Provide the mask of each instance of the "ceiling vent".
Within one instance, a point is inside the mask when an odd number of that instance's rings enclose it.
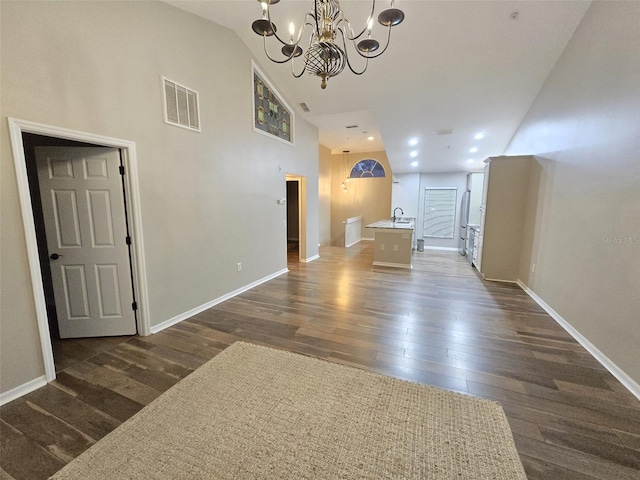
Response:
[[[310,112],[310,110],[306,103],[303,102],[299,104],[301,108],[304,112]]]
[[[437,131],[437,135],[450,135],[453,133],[453,129],[442,129],[444,130],[439,130]]]
[[[166,123],[177,126],[200,132],[200,123],[198,93],[184,86],[163,77],[164,109]]]
[[[344,128],[351,129],[358,128],[358,125],[349,125]]]

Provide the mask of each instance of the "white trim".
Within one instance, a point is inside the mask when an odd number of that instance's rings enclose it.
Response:
[[[46,385],[47,381],[46,375],[42,376],[25,383],[6,392],[0,394],[0,406],[6,404]]]
[[[316,255],[300,260],[304,263],[309,263],[321,257],[319,256],[321,255],[317,254]]]
[[[626,388],[640,401],[640,385],[636,382],[618,366],[596,347],[585,337],[525,284],[519,278],[517,284],[541,307],[568,333],[579,343],[606,369]]]
[[[285,268],[279,271],[255,281],[231,292],[192,309],[151,327],[151,333],[155,334],[178,323],[206,310],[229,299],[234,297],[259,285],[288,272],[289,270]]]
[[[137,315],[138,332],[142,335],[148,335],[150,331],[149,324],[149,309],[145,259],[138,180],[136,147],[135,142],[17,119],[8,117],[8,123],[17,181],[28,256],[32,287],[44,364],[46,381],[53,381],[56,377],[40,265],[30,193],[22,137],[22,133],[31,133],[111,147],[120,149],[126,172],[125,183],[126,202],[132,237],[132,276],[138,306]]]
[[[360,241],[364,239],[361,239],[363,238],[359,239],[347,245],[345,245],[345,248],[348,248],[359,243],[360,243]]]
[[[375,238],[371,237],[365,237],[361,238],[361,241],[375,241]]]
[[[28,257],[33,295],[44,365],[46,381],[51,381],[55,379],[55,369],[46,308],[46,304],[39,260],[32,206],[30,195],[22,137],[22,130],[21,125],[12,119],[8,118],[10,138],[12,147],[23,223]]]
[[[454,251],[458,252],[459,251],[458,248],[454,247],[444,247],[430,246],[426,246],[425,244],[424,249],[426,250],[430,250],[449,251]]]
[[[483,276],[483,280],[488,281],[502,283],[517,284],[519,285],[517,281],[505,280],[501,279],[485,278]]]
[[[398,268],[412,269],[413,268],[412,264],[408,264],[394,263],[384,262],[374,261],[373,264],[375,266],[391,267]]]

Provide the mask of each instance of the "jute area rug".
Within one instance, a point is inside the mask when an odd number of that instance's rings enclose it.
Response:
[[[499,404],[295,354],[239,342],[228,348],[166,392],[57,473],[53,479],[333,479],[413,479],[526,480],[505,415]]]

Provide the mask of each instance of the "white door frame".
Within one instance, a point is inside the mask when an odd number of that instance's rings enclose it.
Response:
[[[133,284],[138,308],[136,314],[139,335],[150,335],[150,328],[147,283],[143,239],[136,151],[135,142],[78,131],[8,117],[8,122],[26,242],[37,321],[47,382],[54,380],[56,376],[38,250],[32,202],[31,201],[22,134],[29,133],[83,142],[120,149],[125,170],[124,183],[127,215],[132,239],[131,258]]]

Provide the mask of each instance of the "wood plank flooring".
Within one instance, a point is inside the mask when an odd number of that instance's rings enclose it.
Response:
[[[232,343],[241,340],[278,348],[498,401],[507,413],[528,479],[595,480],[640,479],[640,403],[517,286],[484,282],[457,252],[415,252],[413,271],[372,267],[372,243],[363,242],[348,249],[331,247],[321,248],[321,258],[308,264],[294,262],[297,254],[290,256],[289,272],[153,336],[63,341],[55,344],[58,377],[53,383],[0,408],[0,479],[45,479],[162,393]]]

